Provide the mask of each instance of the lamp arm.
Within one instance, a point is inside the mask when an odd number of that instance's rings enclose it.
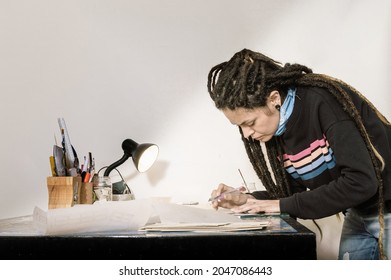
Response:
[[[117,167],[124,163],[130,156],[125,153],[122,157],[122,158],[108,166],[104,173],[104,176],[109,176],[110,172]]]

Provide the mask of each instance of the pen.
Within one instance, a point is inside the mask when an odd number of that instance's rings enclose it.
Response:
[[[213,197],[209,198],[208,202],[214,201],[219,199],[223,198],[225,194],[234,193],[232,192],[241,191],[239,192],[244,191],[247,189],[243,186],[236,188],[226,192],[220,194],[220,195]]]
[[[88,172],[91,173],[92,165],[93,167],[93,161],[92,154],[93,153],[89,152],[89,161]]]
[[[81,174],[82,178],[82,182],[85,182],[85,178],[87,173],[90,173],[88,172],[89,158],[85,156],[84,158],[84,162],[82,166],[82,170]]]
[[[240,175],[246,188],[248,188],[247,185],[246,181],[245,180],[243,175],[242,174],[241,170],[239,168],[238,170]]]
[[[82,179],[84,180],[82,181],[86,183],[89,182],[91,175],[89,172],[86,172],[84,177]]]
[[[90,177],[88,182],[92,182],[93,179],[95,174],[95,159],[91,157],[91,161],[90,164],[91,162],[90,169]]]
[[[57,176],[55,169],[55,161],[54,156],[50,156],[49,158],[50,160],[50,164],[52,176]]]

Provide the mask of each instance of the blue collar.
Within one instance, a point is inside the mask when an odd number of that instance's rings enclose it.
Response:
[[[280,117],[279,124],[277,130],[274,135],[276,136],[280,136],[281,135],[285,132],[286,128],[286,124],[289,118],[293,111],[295,98],[296,90],[295,88],[289,88],[288,91],[287,95],[281,107],[280,112]]]

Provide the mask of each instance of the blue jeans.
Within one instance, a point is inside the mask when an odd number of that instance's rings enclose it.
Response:
[[[355,209],[348,209],[344,221],[340,243],[339,254],[339,259],[364,260],[374,260],[379,259],[378,239],[380,227],[378,219],[378,214],[368,215],[360,215]],[[384,219],[385,227],[384,232],[383,243],[384,253],[391,260],[391,213],[384,213]]]

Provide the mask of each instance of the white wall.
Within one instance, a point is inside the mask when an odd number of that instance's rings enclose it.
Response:
[[[149,172],[141,174],[136,172],[130,161],[119,168],[138,198],[153,196],[172,196],[174,200],[206,201],[212,189],[221,181],[237,186],[241,181],[237,168],[241,169],[248,182],[254,181],[262,188],[249,163],[236,128],[229,124],[211,102],[206,89],[207,75],[212,66],[228,59],[236,52],[244,48],[260,51],[282,62],[296,62],[307,65],[315,71],[337,76],[358,88],[378,106],[387,117],[391,117],[389,90],[391,86],[390,74],[391,2],[381,0],[363,1],[333,0],[322,1],[302,0],[291,1],[277,0],[203,0],[195,1],[173,0],[66,0],[0,0],[0,125],[2,132],[0,152],[1,157],[0,218],[31,214],[35,205],[47,209],[46,177],[50,176],[49,159],[56,138],[61,140],[57,119],[64,116],[72,142],[81,158],[89,152],[93,152],[98,169],[122,157],[121,142],[129,137],[139,142],[155,142],[161,147],[159,161]],[[320,258],[335,258],[338,245],[340,222],[325,220],[326,235],[320,245]]]

